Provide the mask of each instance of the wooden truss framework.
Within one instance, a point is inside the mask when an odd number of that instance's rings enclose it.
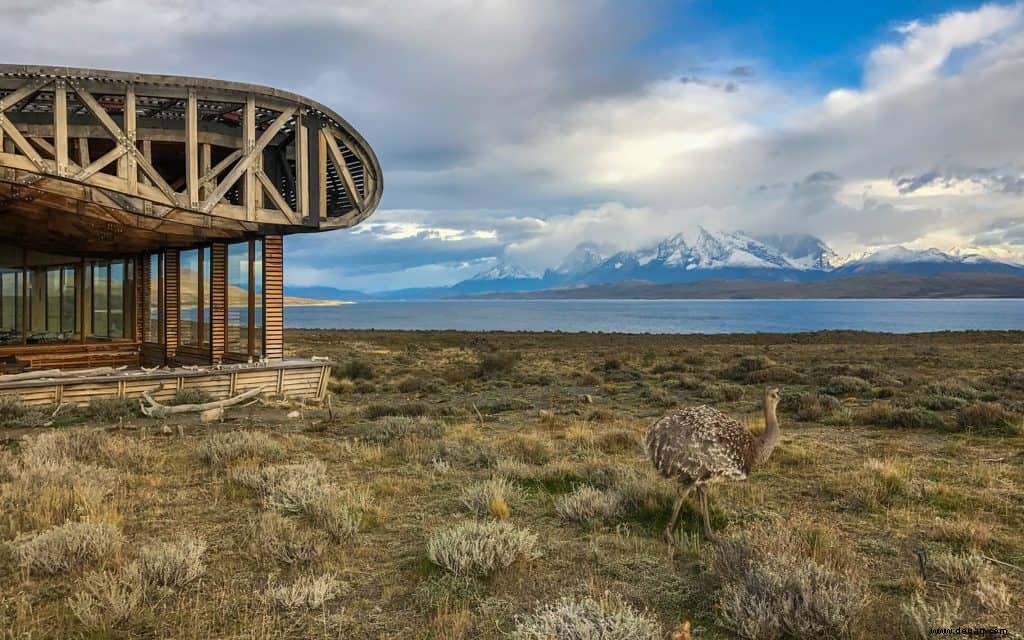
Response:
[[[10,234],[47,228],[47,243],[73,243],[85,236],[93,253],[192,245],[208,241],[349,227],[370,216],[381,198],[381,170],[372,150],[349,124],[325,107],[299,96],[257,86],[186,78],[42,67],[0,66],[0,220]],[[176,179],[158,166],[153,149],[167,144],[180,145],[184,162],[183,174]],[[278,180],[267,174],[266,158],[273,159]],[[90,146],[106,150],[95,158]]]

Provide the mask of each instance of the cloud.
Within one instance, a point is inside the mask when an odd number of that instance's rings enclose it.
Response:
[[[577,243],[591,240],[609,249],[634,249],[697,224],[762,232],[815,232],[842,251],[892,242],[934,242],[1024,246],[1020,225],[1024,170],[1020,87],[1024,85],[1024,11],[1021,4],[989,4],[900,24],[863,55],[863,76],[859,85],[819,89],[773,71],[771,61],[752,58],[747,51],[702,53],[700,45],[658,47],[645,40],[659,22],[659,2],[625,5],[607,0],[562,3],[539,0],[440,0],[411,3],[397,0],[208,2],[140,0],[18,2],[6,8],[17,17],[0,24],[0,58],[17,63],[89,66],[217,77],[265,84],[306,94],[335,108],[364,134],[379,154],[385,173],[385,207],[354,231],[288,238],[289,279],[382,288],[451,280],[503,258],[534,270],[555,265]]]

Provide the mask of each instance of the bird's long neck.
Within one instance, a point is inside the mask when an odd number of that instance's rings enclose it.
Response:
[[[766,401],[764,406],[765,428],[764,432],[757,438],[757,449],[756,464],[762,464],[767,460],[778,443],[779,435],[779,427],[775,409],[772,403]]]

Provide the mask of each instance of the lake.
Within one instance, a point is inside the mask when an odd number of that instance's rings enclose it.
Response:
[[[798,332],[839,329],[902,333],[954,330],[1024,330],[1024,299],[874,299],[866,300],[523,300],[519,301],[473,300],[370,302],[327,307],[286,307],[285,326],[296,328],[384,329],[418,330],[613,332],[644,333],[721,333]]]

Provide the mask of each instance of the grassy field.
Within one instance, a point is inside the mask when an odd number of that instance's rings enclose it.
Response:
[[[917,637],[930,626],[1006,627],[1012,636],[1024,630],[1024,333],[989,333],[906,336],[842,333],[784,336],[648,336],[505,333],[290,331],[286,341],[293,354],[330,356],[335,363],[329,404],[309,407],[279,399],[229,411],[222,423],[202,424],[193,416],[164,422],[134,416],[132,404],[98,402],[85,411],[34,411],[10,402],[0,411],[0,638],[745,638]],[[652,419],[682,404],[712,404],[759,430],[761,390],[768,384],[783,387],[781,445],[747,482],[719,484],[710,495],[717,541],[705,540],[695,507],[686,506],[674,547],[661,538],[674,496],[673,484],[654,475],[638,439]]]

